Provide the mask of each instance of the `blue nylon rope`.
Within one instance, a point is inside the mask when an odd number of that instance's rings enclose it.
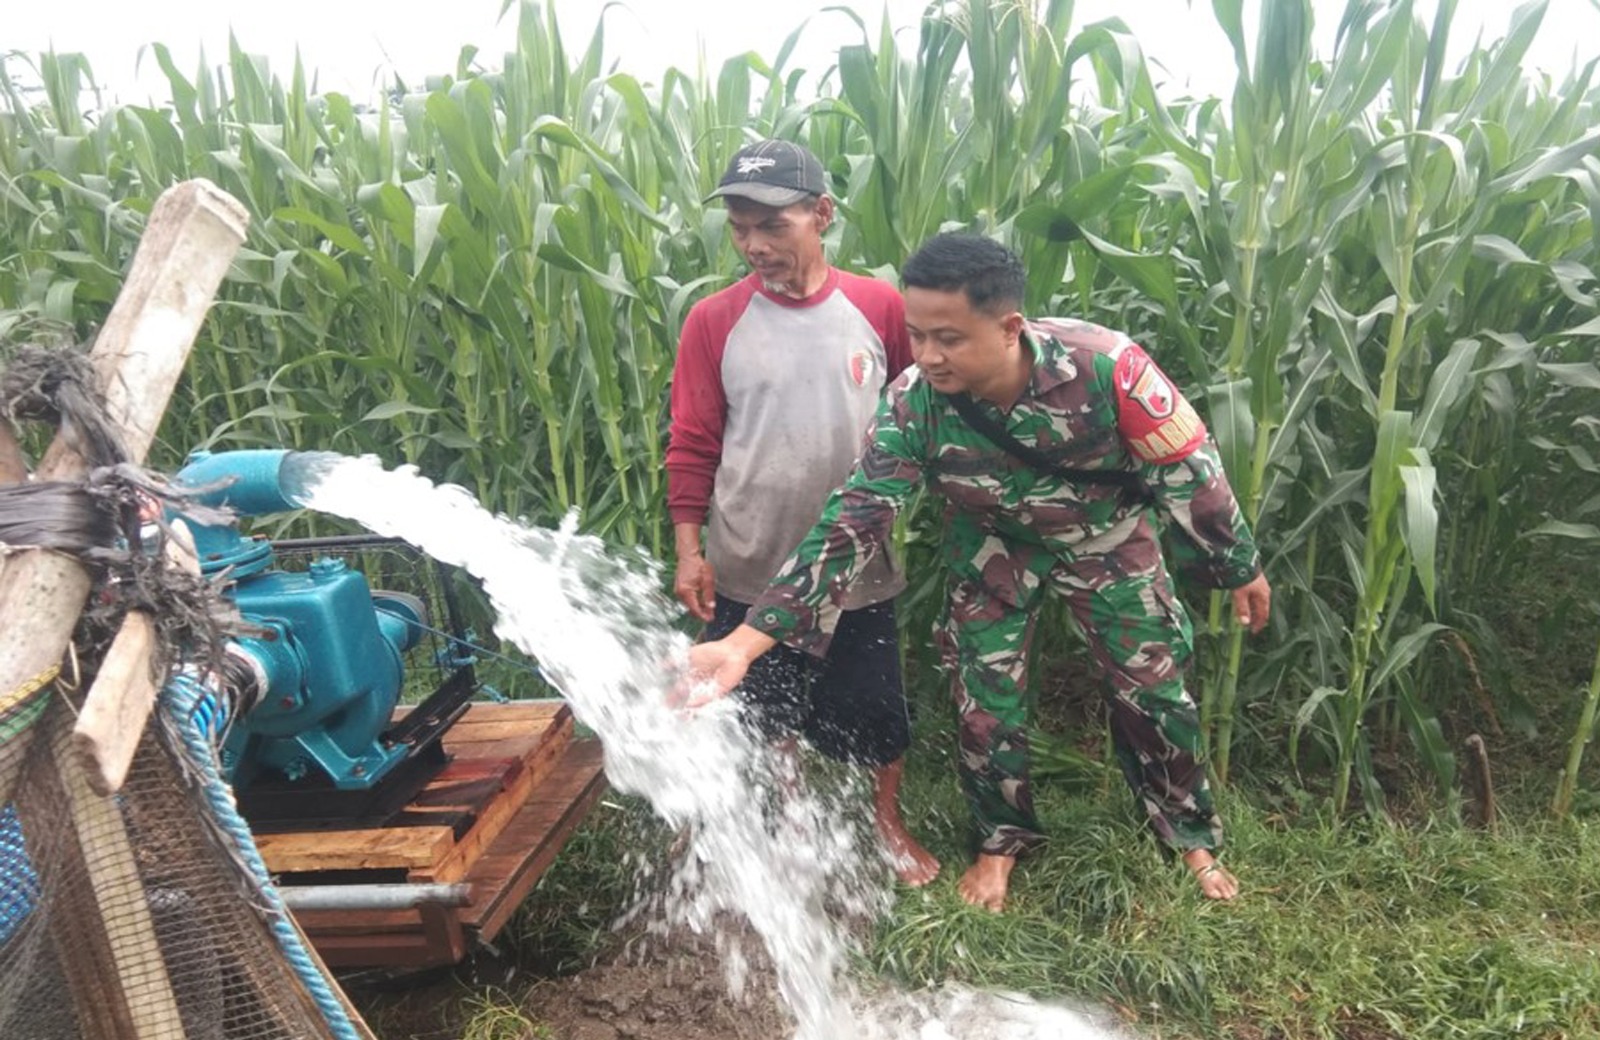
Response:
[[[221,777],[216,746],[227,726],[227,706],[192,676],[179,674],[168,683],[161,698],[162,709],[174,724],[170,729],[180,736],[186,756],[201,775],[208,808],[252,872],[260,894],[269,912],[272,932],[290,968],[303,983],[337,1040],[363,1040],[328,981],[311,957],[295,928],[256,846],[246,821],[239,815],[231,786]]]

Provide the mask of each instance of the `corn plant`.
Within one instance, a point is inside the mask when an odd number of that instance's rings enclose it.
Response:
[[[466,486],[494,508],[549,523],[574,510],[591,531],[659,553],[664,545],[664,408],[676,336],[690,304],[740,274],[720,206],[703,203],[732,151],[757,136],[804,140],[825,160],[843,216],[826,243],[836,264],[887,276],[930,233],[955,226],[1002,238],[1026,260],[1028,311],[1073,314],[1130,331],[1202,404],[1277,591],[1271,640],[1248,644],[1218,595],[1206,603],[1196,686],[1219,780],[1288,746],[1294,765],[1325,768],[1339,810],[1357,789],[1377,806],[1372,747],[1405,739],[1446,789],[1455,769],[1445,733],[1462,669],[1486,662],[1499,710],[1526,715],[1508,678],[1497,675],[1496,593],[1556,543],[1583,555],[1600,502],[1594,342],[1600,331],[1600,99],[1591,62],[1558,83],[1524,80],[1519,66],[1545,12],[1541,0],[1517,8],[1507,37],[1445,67],[1451,0],[1424,26],[1410,0],[1348,0],[1332,55],[1313,55],[1310,0],[1263,4],[1259,34],[1249,37],[1240,0],[1212,0],[1240,75],[1229,99],[1162,97],[1138,42],[1117,19],[1077,26],[1071,0],[966,0],[928,10],[912,38],[856,18],[861,37],[822,70],[790,67],[801,26],[773,56],[743,54],[647,82],[607,65],[603,26],[570,50],[547,9],[506,0],[519,32],[503,57],[463,52],[456,66],[370,106],[311,90],[308,69],[280,75],[234,40],[220,63],[181,71],[159,43],[149,50],[169,85],[167,105],[105,107],[81,58],[57,54],[0,57],[0,343],[89,334],[111,304],[154,197],[173,181],[203,175],[242,199],[253,222],[161,432],[167,464],[191,448],[276,444],[373,454]],[[922,633],[939,598],[932,510],[918,508],[901,532],[916,582],[902,610],[909,632]]]

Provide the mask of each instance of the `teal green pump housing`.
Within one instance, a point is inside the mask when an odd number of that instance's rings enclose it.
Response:
[[[422,605],[408,595],[372,593],[363,574],[332,558],[315,559],[304,574],[275,569],[272,545],[264,538],[244,537],[234,525],[198,526],[191,524],[204,575],[226,575],[226,594],[258,633],[230,644],[232,684],[241,701],[222,750],[223,765],[237,789],[269,769],[294,782],[319,770],[340,790],[360,790],[375,785],[407,756],[405,745],[387,746],[379,737],[388,726],[404,678],[402,654],[421,638]],[[289,489],[312,456],[280,449],[193,454],[175,482],[207,505],[226,506],[241,515],[262,515],[300,508]]]

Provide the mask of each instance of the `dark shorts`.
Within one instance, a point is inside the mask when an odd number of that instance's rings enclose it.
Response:
[[[877,768],[902,758],[910,743],[910,732],[902,678],[893,599],[886,602],[842,613],[825,660],[781,644],[754,661],[736,692],[747,722],[769,742],[802,735],[817,750],[833,759]],[[744,621],[750,606],[719,595],[702,640],[721,639]]]

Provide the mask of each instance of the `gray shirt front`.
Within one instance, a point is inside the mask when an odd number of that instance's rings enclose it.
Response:
[[[900,296],[886,283],[834,271],[822,289],[802,301],[767,293],[751,277],[698,304],[686,325],[673,396],[673,446],[668,459],[674,520],[690,515],[682,488],[692,483],[673,471],[674,455],[720,433],[707,519],[707,558],[714,568],[718,593],[740,602],[753,603],[818,517],[829,495],[853,469],[885,383],[909,361]],[[849,610],[890,599],[905,587],[905,580],[891,554],[885,553],[848,592],[844,606]],[[702,381],[713,377],[722,393],[693,392],[677,383]],[[712,399],[721,397],[720,430],[700,430],[695,419],[714,427]]]

